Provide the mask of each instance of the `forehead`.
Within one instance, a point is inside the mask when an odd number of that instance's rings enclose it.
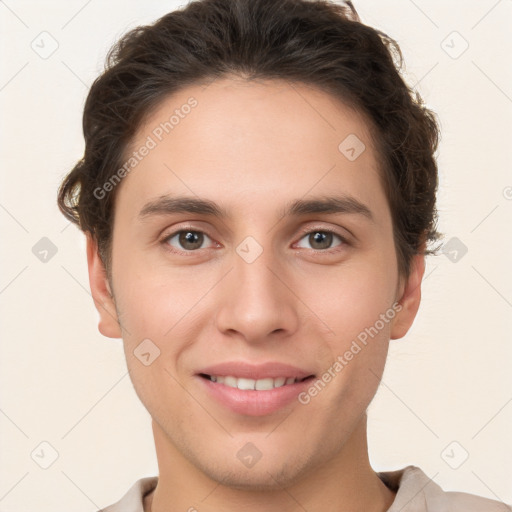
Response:
[[[117,193],[133,208],[141,208],[146,201],[165,194],[174,194],[206,197],[228,205],[248,208],[248,199],[266,198],[264,206],[313,194],[320,195],[329,192],[350,193],[362,202],[371,203],[376,207],[387,208],[380,181],[380,172],[369,125],[363,116],[327,93],[307,85],[278,80],[254,81],[227,78],[215,80],[208,85],[192,85],[164,99],[147,117],[137,132],[127,153],[126,160],[133,152],[144,153],[128,171]]]

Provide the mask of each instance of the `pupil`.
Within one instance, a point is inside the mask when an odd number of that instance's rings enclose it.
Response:
[[[310,239],[310,241],[311,245],[315,248],[314,244],[318,244],[321,245],[316,247],[316,248],[323,249],[327,248],[331,245],[332,239],[332,233],[316,232],[309,236],[312,237],[313,242],[312,244]]]
[[[191,249],[195,249],[199,248],[202,244],[202,234],[194,232],[188,231],[189,232],[184,232],[180,235],[179,240],[181,245],[185,248]]]

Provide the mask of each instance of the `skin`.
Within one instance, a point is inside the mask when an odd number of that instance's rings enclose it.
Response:
[[[199,103],[118,185],[113,232],[112,273],[109,283],[93,237],[88,236],[87,247],[90,287],[100,315],[99,330],[104,336],[123,339],[127,364],[135,390],[151,416],[159,469],[159,480],[155,491],[144,499],[144,511],[162,512],[195,509],[202,511],[386,511],[396,495],[383,484],[371,467],[368,459],[366,410],[376,392],[385,364],[389,341],[406,335],[419,308],[425,263],[423,255],[414,256],[409,277],[399,276],[390,211],[379,176],[376,153],[365,118],[331,96],[309,86],[277,81],[249,82],[231,77],[216,80],[207,87],[194,85],[170,96],[153,112],[135,136],[132,147],[140,147],[155,127],[193,96]],[[238,415],[208,397],[194,373],[207,365],[233,360],[254,362],[281,361],[306,369],[319,376],[347,351],[357,335],[375,323],[397,301],[402,308],[355,357],[306,406],[295,400],[278,412],[262,416]],[[357,213],[317,213],[296,217],[281,217],[280,210],[291,201],[335,194],[351,195],[369,207],[374,222]],[[141,219],[137,216],[146,203],[166,194],[205,198],[228,210],[230,217],[221,219],[203,214],[176,213]],[[367,148],[355,161],[348,160],[337,147],[349,134],[356,134]],[[254,262],[248,264],[235,250],[247,236],[252,236],[264,250]],[[182,229],[206,233],[199,250],[180,245],[178,238],[164,238]],[[133,353],[142,340],[150,338],[161,354],[147,367]],[[263,454],[253,468],[246,468],[236,454],[249,441]],[[324,229],[335,230],[347,243],[334,236],[325,249],[307,234]]]

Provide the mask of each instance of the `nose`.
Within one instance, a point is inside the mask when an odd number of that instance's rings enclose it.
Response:
[[[270,251],[264,251],[260,257],[250,264],[236,254],[234,256],[234,267],[225,278],[219,293],[219,299],[216,320],[217,328],[225,335],[242,337],[247,343],[259,344],[289,337],[295,333],[299,325],[298,307],[300,303],[299,298],[295,295],[283,268],[273,260]]]

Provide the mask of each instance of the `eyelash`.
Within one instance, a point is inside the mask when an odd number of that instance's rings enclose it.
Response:
[[[325,228],[313,228],[301,232],[299,241],[303,239],[306,236],[318,232],[331,234],[338,237],[342,243],[333,248],[325,249],[307,249],[319,254],[323,253],[332,254],[343,249],[346,246],[350,245],[346,237],[331,229]],[[165,235],[161,241],[162,244],[166,246],[166,249],[175,254],[190,256],[194,255],[202,249],[188,250],[179,250],[173,247],[167,242],[180,233],[188,232],[199,233],[205,235],[209,238],[212,239],[207,233],[191,226],[184,226],[184,227]]]

